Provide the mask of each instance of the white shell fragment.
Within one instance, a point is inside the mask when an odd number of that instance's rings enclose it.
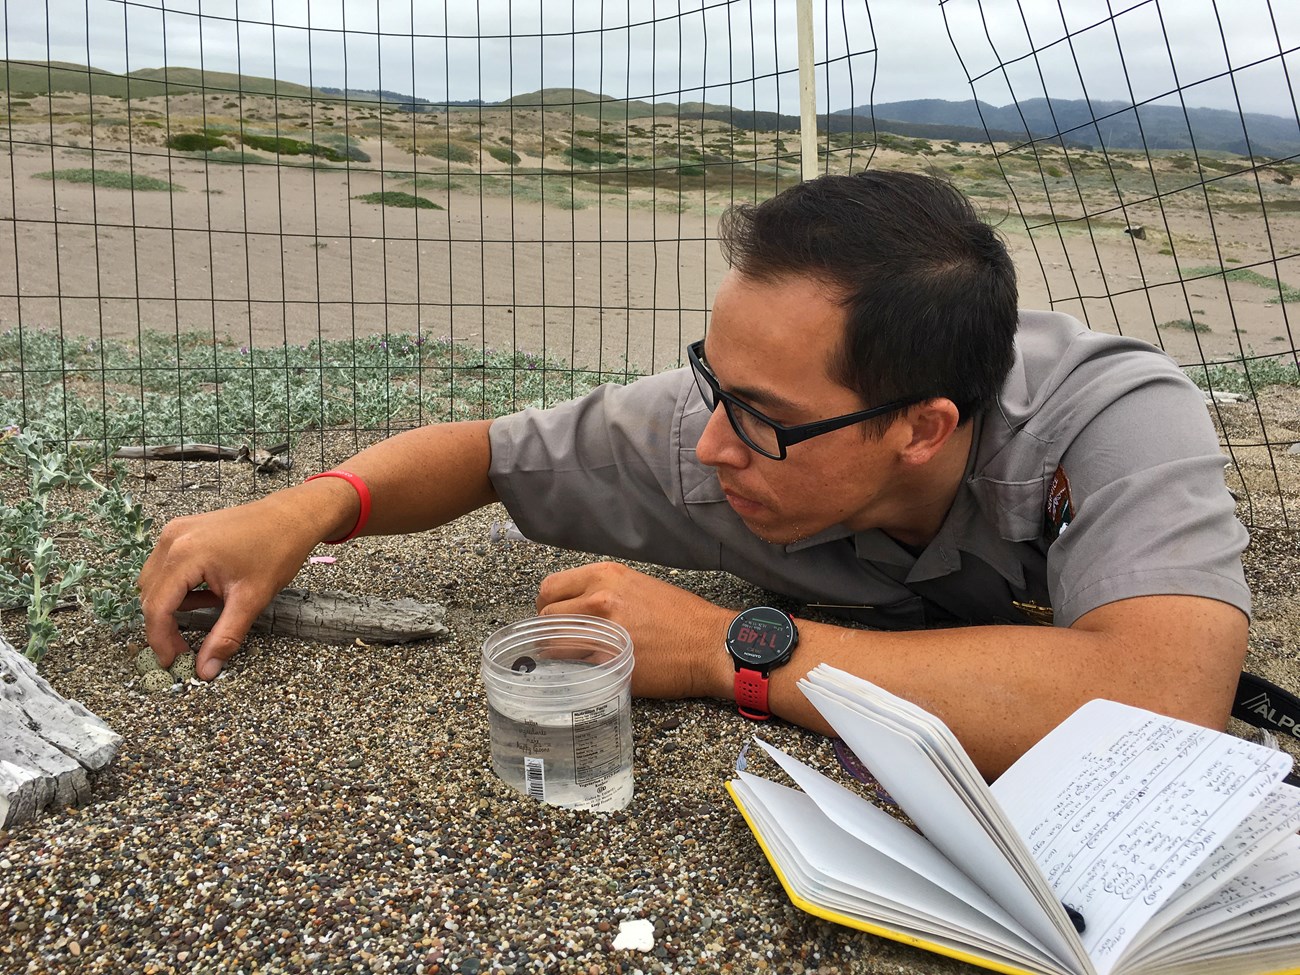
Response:
[[[629,950],[643,952],[651,951],[654,946],[654,928],[652,922],[642,919],[621,921],[619,925],[619,932],[614,941],[613,946],[614,950]]]

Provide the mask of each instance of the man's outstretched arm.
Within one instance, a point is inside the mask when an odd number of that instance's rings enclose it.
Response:
[[[357,492],[348,482],[335,478],[322,478],[282,490],[252,503],[169,522],[139,576],[147,639],[164,667],[188,648],[172,615],[178,610],[221,605],[220,616],[198,650],[198,675],[210,680],[236,651],[261,610],[292,580],[313,548],[322,541],[347,535],[361,512]],[[419,531],[440,525],[497,499],[488,477],[491,452],[487,435],[491,420],[428,426],[392,437],[362,452],[340,466],[362,478],[370,490],[373,506],[364,534],[392,534]]]
[[[935,713],[948,724],[986,777],[995,777],[1084,702],[1100,696],[1219,729],[1225,726],[1246,650],[1247,618],[1237,607],[1206,597],[1163,595],[1126,598],[1094,609],[1068,628],[1028,626],[986,626],[905,632],[881,632],[799,621],[800,643],[790,663],[773,672],[768,699],[774,715],[823,733],[832,731],[796,685],[799,678],[823,661],[863,677]],[[585,612],[614,619],[630,629],[635,647],[634,693],[640,696],[733,698],[734,672],[722,641],[734,612],[619,564],[604,563],[558,573],[544,581],[537,606],[544,613]]]

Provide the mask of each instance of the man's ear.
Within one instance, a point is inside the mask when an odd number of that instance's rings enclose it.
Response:
[[[900,459],[907,464],[922,466],[930,461],[943,449],[959,426],[960,418],[959,410],[951,400],[943,397],[935,397],[910,407],[900,420],[904,439],[900,451]]]

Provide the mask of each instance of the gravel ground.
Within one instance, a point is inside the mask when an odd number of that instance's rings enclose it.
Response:
[[[585,558],[525,542],[490,542],[491,526],[507,516],[496,506],[419,537],[363,540],[328,551],[338,562],[305,566],[297,586],[436,601],[446,605],[450,638],[398,647],[326,646],[254,636],[217,682],[155,696],[141,690],[126,648],[74,611],[59,620],[67,641],[47,654],[41,670],[57,690],[105,718],[125,739],[118,760],[95,779],[93,801],[0,834],[0,972],[604,972],[973,973],[975,968],[817,920],[791,906],[722,787],[753,728],[720,702],[636,702],[634,706],[636,795],[625,811],[607,814],[571,813],[528,800],[501,784],[490,771],[486,710],[477,674],[478,644],[497,626],[532,614],[535,588],[545,574]],[[1260,532],[1247,559],[1259,602],[1251,665],[1281,683],[1299,688],[1295,582],[1300,550],[1294,533]],[[155,519],[236,502],[274,486],[244,465],[152,465],[158,479],[144,496]],[[681,572],[670,578],[721,603],[742,607],[762,594],[723,575]],[[822,769],[836,768],[827,740],[775,722],[764,736]],[[612,949],[620,921],[645,918],[655,926],[655,947],[647,953]],[[10,612],[0,622],[13,643],[22,621]],[[220,484],[221,492],[178,489],[191,481]],[[347,452],[326,448],[320,459],[333,463]]]

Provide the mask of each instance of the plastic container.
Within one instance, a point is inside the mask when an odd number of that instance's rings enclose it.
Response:
[[[562,808],[604,811],[622,809],[633,796],[633,752],[631,710],[631,676],[634,663],[632,641],[625,628],[602,618],[573,615],[534,617],[502,627],[484,641],[480,668],[488,702],[492,767],[505,782],[522,793]]]

